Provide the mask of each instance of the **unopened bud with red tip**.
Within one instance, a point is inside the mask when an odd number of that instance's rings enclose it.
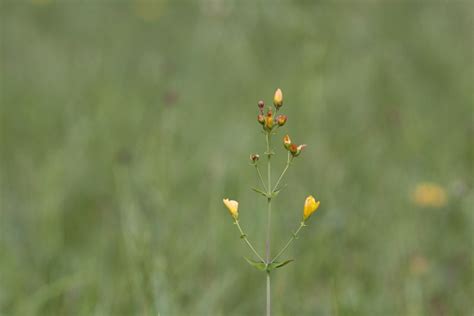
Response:
[[[302,150],[308,145],[304,144],[298,146],[295,144],[291,144],[288,149],[294,158],[300,155],[302,151]]]
[[[250,157],[251,162],[254,164],[256,164],[258,161],[260,157],[258,154],[251,154]]]
[[[279,88],[275,91],[273,101],[274,106],[278,109],[283,105],[283,97],[282,90]]]
[[[298,151],[298,146],[295,144],[290,144],[288,148],[288,149],[293,156],[296,156]]]
[[[307,146],[306,144],[302,144],[302,145],[297,146],[297,150],[295,155],[294,153],[294,157],[295,157],[299,156],[303,149]]]
[[[265,105],[263,100],[259,100],[261,101],[258,101],[258,107],[261,113],[263,113],[263,110]]]
[[[265,118],[263,114],[259,114],[257,117],[258,122],[263,125],[265,124]]]
[[[285,135],[283,139],[283,143],[285,148],[288,150],[289,150],[291,143],[292,145],[289,135]]]
[[[277,122],[279,126],[284,126],[287,121],[287,116],[285,115],[278,115],[276,119]]]
[[[271,130],[273,127],[273,123],[274,123],[273,119],[273,115],[271,110],[269,110],[265,119],[265,127],[267,130]]]

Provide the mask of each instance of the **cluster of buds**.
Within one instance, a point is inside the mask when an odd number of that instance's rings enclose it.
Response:
[[[302,151],[307,145],[305,144],[297,145],[293,143],[292,142],[289,136],[290,135],[285,135],[283,139],[283,144],[286,149],[290,152],[293,157],[295,157],[299,156]]]
[[[262,125],[265,131],[270,131],[276,126],[280,127],[285,125],[287,121],[287,115],[280,115],[274,116],[272,109],[270,107],[267,111],[265,115],[264,111],[265,105],[264,101],[260,100],[258,103],[259,113],[257,117],[257,121]],[[278,89],[275,91],[273,103],[276,113],[280,109],[283,104],[283,95],[281,89]]]

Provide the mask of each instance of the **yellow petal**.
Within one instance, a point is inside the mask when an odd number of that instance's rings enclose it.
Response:
[[[227,199],[223,199],[223,201],[226,207],[228,208],[229,212],[234,219],[237,219],[238,217],[238,202],[234,200],[230,200],[226,198]]]
[[[314,197],[310,195],[306,198],[304,206],[303,219],[305,220],[309,218],[319,207],[320,203],[320,201],[316,201]]]

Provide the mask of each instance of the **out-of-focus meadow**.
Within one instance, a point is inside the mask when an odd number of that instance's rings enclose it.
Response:
[[[264,312],[264,275],[246,264],[242,256],[250,256],[222,203],[223,196],[239,200],[241,223],[260,251],[264,247],[265,200],[250,190],[258,181],[248,161],[251,152],[263,153],[264,141],[256,117],[259,98],[270,104],[274,89],[281,86],[285,99],[282,111],[290,117],[284,129],[298,142],[310,145],[287,173],[288,187],[278,195],[273,217],[273,252],[277,251],[299,223],[305,196],[314,193],[322,204],[286,257],[297,260],[273,274],[273,310],[276,315],[472,315],[474,293],[473,82],[473,3],[469,1],[383,1],[341,2],[301,1],[96,1],[0,0],[1,173],[0,256],[0,315],[259,315]],[[276,170],[283,167],[285,157],[283,148],[277,144]]]

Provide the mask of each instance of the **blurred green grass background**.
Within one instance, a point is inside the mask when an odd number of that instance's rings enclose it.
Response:
[[[289,186],[279,195],[273,218],[273,253],[298,225],[305,195],[316,194],[323,204],[286,256],[297,260],[273,276],[273,309],[275,315],[472,315],[474,294],[473,91],[473,3],[469,1],[220,1],[100,1],[0,0],[1,173],[0,256],[0,315],[263,315],[264,299],[264,275],[247,265],[241,257],[250,256],[221,201],[224,196],[240,200],[241,223],[258,248],[263,250],[265,202],[248,188],[258,183],[253,168],[248,165],[248,154],[263,151],[264,141],[255,118],[259,98],[270,104],[274,89],[281,86],[286,100],[282,111],[290,117],[285,128],[296,142],[310,144],[286,177]],[[417,184],[435,182],[446,195],[446,201],[430,207],[415,203],[412,197]],[[283,149],[277,145],[276,169],[284,166]]]

